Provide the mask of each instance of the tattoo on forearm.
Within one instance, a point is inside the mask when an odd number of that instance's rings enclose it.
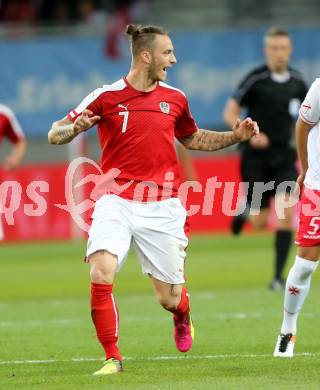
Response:
[[[70,125],[60,126],[51,130],[53,136],[56,142],[55,143],[59,145],[67,143],[71,141],[77,135],[74,130],[73,128],[73,124]]]
[[[185,138],[180,141],[189,149],[195,150],[210,151],[215,151],[237,143],[237,141],[234,136],[233,132],[218,132],[200,129],[199,131],[190,137]]]

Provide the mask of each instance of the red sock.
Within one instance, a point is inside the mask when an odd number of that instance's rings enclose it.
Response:
[[[119,315],[118,308],[112,293],[113,285],[91,283],[91,316],[96,329],[97,336],[105,351],[106,359],[112,358],[112,357],[118,360],[122,360],[122,357],[119,351],[117,343],[118,339],[119,319]]]
[[[184,320],[187,316],[188,315],[190,310],[189,301],[189,296],[186,287],[183,287],[182,290],[181,294],[181,298],[180,302],[178,306],[175,310],[172,311],[174,315],[175,319],[180,320]]]

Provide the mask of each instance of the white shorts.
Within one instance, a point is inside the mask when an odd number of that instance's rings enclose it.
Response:
[[[89,233],[86,256],[88,256],[99,250],[106,250],[118,257],[118,272],[125,261],[132,243],[136,246],[143,273],[148,274],[161,281],[172,284],[184,284],[184,271],[185,249],[189,243],[183,228],[186,220],[186,212],[178,198],[171,198],[163,201],[143,203],[124,199],[115,195],[103,195],[96,203],[92,218],[92,223]]]

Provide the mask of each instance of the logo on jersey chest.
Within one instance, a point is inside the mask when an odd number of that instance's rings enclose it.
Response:
[[[118,104],[118,107],[121,108],[126,109],[124,110],[128,111],[128,108],[129,104],[125,105],[127,106],[120,104]]]
[[[170,106],[169,103],[165,102],[160,102],[160,110],[164,113],[168,114],[170,110]]]

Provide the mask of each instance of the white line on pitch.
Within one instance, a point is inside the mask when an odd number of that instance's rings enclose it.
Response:
[[[0,327],[4,327],[27,326],[33,326],[54,325],[68,325],[80,321],[80,319],[55,319],[51,320],[32,320],[4,321],[0,321]]]
[[[0,327],[18,327],[22,326],[27,327],[47,325],[54,326],[60,326],[72,324],[79,323],[81,322],[81,318],[63,318],[61,319],[43,320],[39,319],[35,320],[18,320],[0,321]],[[201,315],[193,316],[198,320],[212,320],[216,321],[235,320],[258,319],[264,318],[277,317],[276,315],[271,315],[260,313],[262,312],[243,313],[224,313],[209,315],[204,316],[200,314]],[[150,317],[144,316],[132,316],[128,315],[128,316],[124,318],[123,323],[136,322],[166,322],[167,318],[164,316],[159,316],[159,315]],[[317,315],[310,313],[302,313],[306,317],[316,317]]]
[[[218,355],[198,355],[176,356],[166,356],[144,357],[145,358],[137,357],[125,357],[124,360],[150,361],[183,360],[202,360],[223,359],[246,358],[272,358],[272,354],[222,354]],[[12,365],[35,364],[47,364],[65,362],[80,362],[99,361],[103,361],[103,358],[93,358],[86,357],[82,358],[58,359],[29,360],[20,360],[4,361],[0,361],[0,365]],[[301,357],[313,357],[319,355],[315,353],[298,353],[294,356]]]

